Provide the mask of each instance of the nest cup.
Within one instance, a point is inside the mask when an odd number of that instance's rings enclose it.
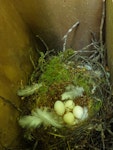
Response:
[[[104,68],[99,61],[95,62],[91,57],[83,56],[78,52],[71,49],[69,49],[62,52],[60,52],[56,55],[48,55],[41,53],[41,57],[39,58],[38,65],[36,69],[31,76],[30,81],[30,85],[22,89],[18,90],[18,95],[22,97],[23,101],[22,102],[22,115],[19,120],[20,126],[25,129],[24,137],[25,137],[29,140],[39,141],[36,143],[43,143],[43,148],[47,147],[49,148],[53,146],[61,148],[64,142],[64,138],[73,143],[73,139],[74,141],[84,137],[90,132],[93,127],[92,119],[98,116],[99,112],[103,105],[105,99],[108,94],[105,89],[109,89],[108,72]],[[59,139],[62,144],[59,146]],[[23,104],[25,105],[23,108]]]

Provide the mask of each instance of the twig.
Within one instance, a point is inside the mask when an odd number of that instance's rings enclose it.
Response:
[[[103,128],[102,127],[101,133],[101,137],[103,148],[103,150],[105,150],[105,142],[104,141],[105,137]]]
[[[33,150],[36,150],[38,144],[38,140],[36,140],[34,146],[33,145]]]
[[[112,136],[113,136],[113,132],[109,129],[107,129],[108,133]]]
[[[105,17],[105,0],[103,0],[102,13],[101,21],[100,28],[100,46],[103,47],[103,29]]]
[[[41,42],[42,42],[46,49],[46,51],[49,51],[49,49],[47,45],[43,39],[38,35],[36,35],[37,39],[38,37]]]
[[[71,150],[69,142],[67,140],[67,144],[68,150]]]
[[[32,65],[34,69],[35,70],[36,70],[36,66],[33,60],[31,54],[30,56],[30,60]]]
[[[71,28],[69,28],[69,29],[66,34],[65,34],[63,38],[64,42],[63,47],[63,51],[67,50],[66,49],[66,46],[67,40],[69,33],[71,33],[73,29],[77,27],[79,25],[79,21],[77,21],[74,25],[73,24]]]
[[[105,58],[104,54],[104,50],[103,37],[103,30],[105,18],[105,0],[103,0],[102,10],[102,14],[100,28],[100,56],[103,66],[105,63],[105,61],[104,56]]]

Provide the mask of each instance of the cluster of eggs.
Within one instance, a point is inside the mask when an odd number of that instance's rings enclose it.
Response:
[[[57,100],[54,105],[54,109],[57,115],[61,116],[64,122],[68,125],[74,125],[80,122],[81,121],[85,120],[88,116],[88,111],[87,107],[84,106],[84,107],[77,105],[76,106],[73,100],[68,100],[63,102],[59,100]]]

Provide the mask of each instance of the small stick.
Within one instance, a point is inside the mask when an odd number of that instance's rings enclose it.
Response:
[[[105,18],[105,0],[103,0],[102,10],[102,14],[100,28],[100,46],[103,47],[103,29]]]
[[[37,39],[38,37],[39,39],[45,47],[47,52],[48,50],[49,52],[49,49],[47,45],[43,39],[38,35],[36,35]]]
[[[104,65],[105,64],[104,60],[105,62],[104,54],[104,50],[103,37],[103,29],[105,18],[105,0],[103,0],[102,10],[102,14],[100,28],[100,56],[102,60],[102,64]]]
[[[69,28],[69,29],[66,34],[65,34],[63,38],[64,42],[63,47],[63,53],[66,49],[67,38],[69,34],[70,33],[71,33],[73,29],[77,27],[78,26],[80,22],[78,20],[74,25],[73,24],[71,28]]]

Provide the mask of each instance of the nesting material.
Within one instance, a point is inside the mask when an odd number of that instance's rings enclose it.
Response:
[[[64,137],[60,139],[63,143],[63,138],[72,140],[73,143],[73,139],[79,140],[79,134],[81,138],[83,132],[85,137],[86,132],[90,133],[95,127],[91,121],[93,117],[98,115],[105,101],[106,95],[108,94],[106,89],[109,89],[109,79],[108,74],[102,65],[98,62],[96,63],[92,58],[84,56],[79,55],[79,51],[78,53],[71,49],[70,49],[63,52],[61,52],[54,56],[54,55],[47,59],[45,59],[44,53],[39,59],[39,66],[37,67],[41,70],[38,75],[37,69],[32,75],[30,80],[31,86],[30,85],[23,88],[18,91],[18,95],[22,97],[22,111],[23,109],[22,115],[18,121],[20,126],[27,132],[23,133],[27,140],[35,139],[36,143],[41,141],[45,146],[45,142],[50,136],[50,140],[52,144],[59,143],[59,138]],[[49,140],[46,145],[50,146]],[[59,144],[57,146],[60,150]],[[94,57],[93,55],[90,57]]]
[[[73,50],[70,49],[66,51],[58,54],[58,56],[54,56],[50,59],[44,65],[39,67],[43,68],[42,74],[40,74],[38,82],[28,88],[28,86],[24,89],[19,90],[19,97],[22,92],[21,96],[25,97],[28,95],[29,98],[29,96],[34,94],[33,99],[33,105],[32,103],[30,104],[31,114],[22,118],[21,118],[19,122],[22,127],[27,127],[27,122],[29,129],[34,124],[35,128],[39,128],[42,125],[47,126],[56,127],[56,131],[58,127],[67,128],[71,128],[75,125],[75,128],[80,124],[91,117],[92,116],[97,112],[98,112],[101,107],[102,101],[102,92],[99,86],[106,83],[104,75],[105,76],[101,66],[93,66],[93,62],[90,64],[84,61],[84,62],[80,60],[76,63],[76,56],[78,60],[78,57]],[[31,121],[32,123],[31,122],[27,120],[33,120],[32,119],[32,116],[37,117],[36,121],[36,125]],[[41,60],[45,58],[40,58],[39,63]],[[30,91],[31,91],[29,95],[28,94],[29,90]],[[74,60],[71,58],[74,57]],[[46,61],[44,60],[43,60],[44,63]],[[99,72],[98,76],[97,72]],[[28,91],[27,93],[26,95],[26,91]],[[77,124],[74,123],[77,122]]]
[[[66,87],[66,91],[61,95],[61,99],[64,100],[73,99],[84,95],[83,94],[84,90],[83,87],[77,87],[79,86],[76,87],[72,85],[68,85],[70,86]]]
[[[45,54],[41,52],[41,56],[29,81],[30,84],[21,89],[17,92],[19,96],[22,96],[22,113],[18,122],[24,130],[23,135],[26,140],[30,141],[31,147],[26,149],[34,149],[32,150],[41,149],[45,150],[56,149],[60,150],[65,149],[72,149],[76,150],[81,149],[104,149],[112,149],[113,133],[112,134],[113,114],[113,105],[111,99],[111,86],[109,80],[109,76],[110,76],[108,67],[106,65],[106,55],[105,47],[103,43],[103,35],[102,35],[105,13],[105,1],[103,1],[103,7],[101,23],[100,28],[100,38],[99,43],[96,39],[92,39],[92,43],[88,45],[82,49],[78,51],[66,48],[66,43],[68,36],[72,30],[78,27],[79,21],[72,26],[63,37],[64,42],[63,46],[63,50],[56,54],[52,54],[51,51],[47,51]],[[90,47],[91,51],[88,51]]]

